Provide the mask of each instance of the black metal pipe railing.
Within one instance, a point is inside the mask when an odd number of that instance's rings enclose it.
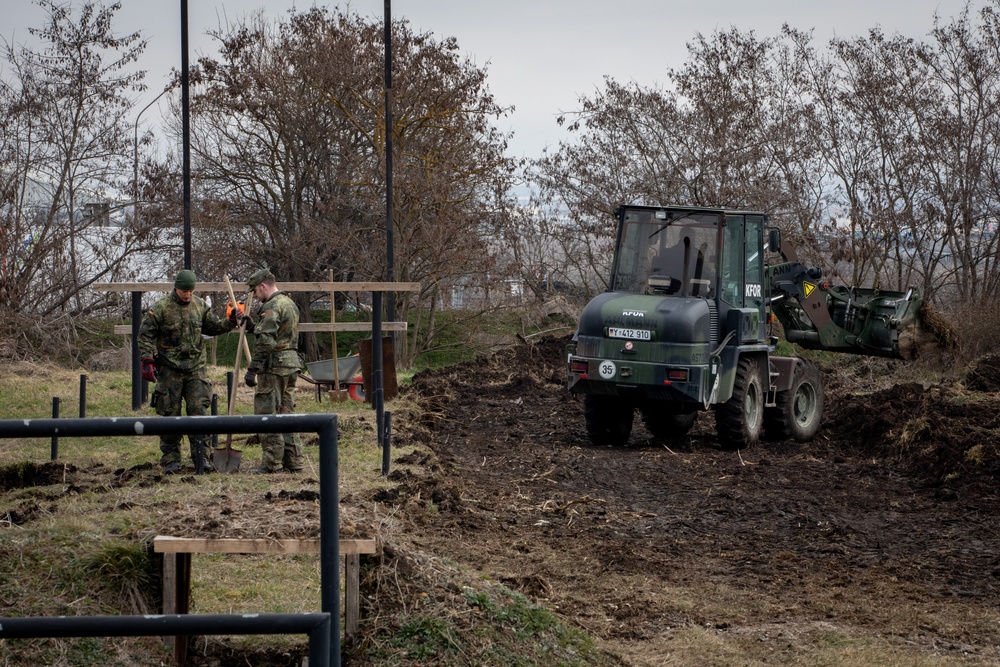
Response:
[[[79,391],[79,418],[86,418],[86,404],[87,400],[86,393],[88,376],[84,374],[80,374]]]
[[[59,444],[58,432],[53,432],[51,435],[50,456],[50,460],[54,461],[58,459],[58,442]],[[52,397],[52,418],[57,420],[60,416],[60,397]]]
[[[0,618],[0,639],[27,638],[112,637],[137,636],[178,636],[215,634],[222,635],[307,634],[309,638],[309,664],[325,667],[331,665],[331,613],[291,613],[287,614],[233,614],[227,615],[205,614],[185,614],[165,615]]]
[[[91,436],[145,436],[238,433],[271,433],[316,432],[319,438],[321,581],[321,610],[337,620],[331,624],[330,664],[340,667],[339,511],[337,414],[315,414],[151,417],[0,420],[0,438],[86,437]],[[6,636],[0,630],[0,638]]]
[[[132,398],[132,410],[139,410],[146,399],[144,390],[145,386],[141,377],[141,363],[139,347],[139,333],[142,314],[141,304],[142,292],[134,290],[131,294],[131,315],[132,321],[131,344],[131,376]]]

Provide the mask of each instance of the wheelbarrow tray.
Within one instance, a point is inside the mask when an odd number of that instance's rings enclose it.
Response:
[[[327,359],[307,363],[308,375],[316,382],[321,382],[325,384],[333,384],[334,380],[334,359]],[[355,355],[336,359],[340,383],[345,386],[359,374],[361,367],[361,360],[360,356]]]

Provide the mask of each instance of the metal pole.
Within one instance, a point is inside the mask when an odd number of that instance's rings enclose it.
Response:
[[[211,402],[211,413],[213,416],[218,415],[218,394],[213,392]],[[212,448],[215,449],[218,445],[218,434],[214,433],[212,435]]]
[[[58,459],[58,436],[54,432],[51,438],[51,460],[54,461]],[[59,418],[60,410],[60,397],[53,397],[52,402],[52,417],[54,420]]]
[[[387,282],[394,282],[394,241],[393,218],[393,147],[392,138],[393,132],[392,93],[392,55],[391,24],[391,0],[384,0],[384,43],[385,112],[386,172],[386,240]],[[394,292],[388,292],[387,315],[389,321],[395,321]],[[380,338],[381,333],[377,332]]]
[[[0,639],[29,638],[178,636],[214,634],[221,635],[298,634],[307,633],[309,637],[309,666],[326,667],[330,666],[329,627],[332,623],[330,615],[325,613],[293,613],[287,614],[175,614],[167,615],[23,617],[0,617]],[[337,652],[337,667],[339,667],[339,650]]]
[[[141,362],[139,348],[139,334],[141,315],[141,300],[142,292],[134,291],[131,294],[131,306],[132,328],[131,336],[132,376],[131,380],[132,388],[132,410],[139,410],[145,400],[143,388],[143,381],[141,377]]]
[[[188,0],[181,0],[181,71],[182,93],[182,170],[183,190],[184,268],[192,269],[191,244],[191,194],[190,173],[191,169],[190,158],[190,119],[188,41]]]
[[[376,412],[376,427],[378,438],[378,444],[382,446],[384,435],[383,431],[384,425],[383,360],[382,331],[382,293],[376,290],[373,294],[373,328],[372,351],[372,378],[371,382],[372,392],[372,402],[373,408]]]
[[[339,524],[339,489],[337,416],[333,415],[332,420],[327,427],[319,431],[320,497],[321,601],[321,610],[329,613],[332,620],[331,627],[331,663],[336,667],[340,666],[340,585]]]
[[[194,440],[195,458],[194,456],[195,472],[196,475],[203,475],[205,471],[205,442],[200,438],[195,438]]]
[[[82,373],[80,377],[79,404],[79,414],[80,418],[86,418],[86,392],[88,376]]]
[[[56,437],[57,433],[65,437],[96,436],[133,436],[184,435],[192,433],[282,433],[310,431],[318,434],[320,450],[321,598],[324,611],[329,611],[331,619],[337,619],[330,625],[332,665],[340,667],[340,644],[339,511],[337,415],[318,412],[314,414],[123,418],[66,419],[0,419],[0,438]],[[204,626],[192,631],[163,632],[167,635],[204,634]],[[5,625],[0,624],[0,639],[4,636]],[[120,633],[106,636],[125,636]],[[239,633],[219,632],[226,635]]]
[[[382,462],[382,472],[383,476],[388,475],[390,466],[391,444],[391,412],[386,411],[384,415],[385,420],[383,441]]]

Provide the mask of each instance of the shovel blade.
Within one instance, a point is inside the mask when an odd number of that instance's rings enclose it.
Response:
[[[329,399],[333,402],[343,402],[349,400],[349,395],[347,389],[342,389],[338,391],[336,390],[331,390],[327,392]]]
[[[242,451],[228,447],[221,447],[213,450],[213,462],[217,471],[224,473],[237,473],[241,463]]]

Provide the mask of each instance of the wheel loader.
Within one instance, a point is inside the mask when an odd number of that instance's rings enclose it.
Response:
[[[698,413],[713,410],[720,447],[733,450],[754,445],[763,437],[809,441],[820,428],[825,397],[821,375],[814,363],[798,357],[776,356],[778,322],[785,339],[804,348],[903,359],[912,358],[918,345],[922,299],[914,287],[904,292],[829,285],[819,269],[803,266],[764,213],[726,209],[633,205],[617,208],[618,230],[608,290],[587,303],[566,353],[569,391],[582,395],[587,433],[595,444],[624,445],[630,436],[636,411],[652,435],[665,438],[683,435],[694,425]]]

